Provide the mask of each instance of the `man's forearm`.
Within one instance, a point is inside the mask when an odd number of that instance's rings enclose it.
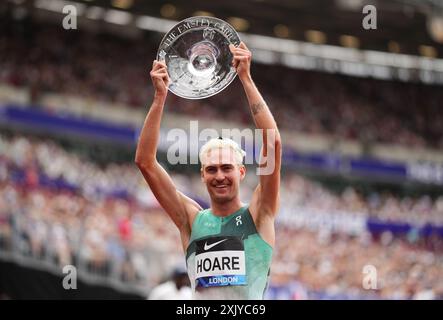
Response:
[[[145,121],[140,134],[136,152],[135,161],[138,166],[148,166],[153,164],[156,160],[157,147],[158,143],[160,129],[160,125],[166,96],[161,96],[155,95],[153,102],[145,119]]]
[[[256,127],[263,130],[262,136],[263,138],[263,144],[261,152],[260,166],[266,168],[265,161],[267,164],[268,158],[268,151],[274,152],[271,171],[261,174],[271,174],[275,167],[275,161],[276,157],[280,157],[281,149],[281,139],[276,122],[267,105],[250,76],[241,79],[249,104],[250,108]]]
[[[250,108],[255,124],[258,129],[274,129],[278,130],[276,123],[266,103],[258,90],[251,77],[247,77],[241,80],[242,84],[246,94]]]

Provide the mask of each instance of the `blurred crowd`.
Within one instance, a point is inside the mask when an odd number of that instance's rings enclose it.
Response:
[[[165,223],[164,214],[155,208],[146,209],[122,199],[108,198],[92,201],[73,192],[64,190],[60,191],[45,187],[33,188],[31,193],[27,186],[8,183],[3,181],[0,186],[0,249],[8,250],[51,263],[61,267],[72,264],[78,266],[83,270],[102,277],[110,277],[124,282],[149,286],[162,280],[169,263],[174,264],[174,253],[178,253],[180,248],[178,235],[173,232],[172,225]]]
[[[375,192],[365,195],[350,186],[344,189],[341,193],[337,193],[325,188],[322,184],[314,182],[301,176],[293,174],[285,176],[282,180],[282,185],[281,198],[288,207],[293,208],[305,208],[317,211],[330,212],[345,212],[351,215],[368,217],[383,221],[396,223],[397,222],[407,223],[418,226],[427,224],[428,223],[443,226],[443,194],[434,200],[428,195],[423,195],[417,198],[406,196],[400,197],[388,192]]]
[[[0,250],[16,252],[62,266],[68,264],[80,265],[91,273],[119,279],[124,282],[148,285],[158,284],[174,266],[183,261],[181,244],[178,232],[161,209],[134,164],[111,164],[103,168],[79,155],[67,151],[52,141],[15,135],[11,136],[1,135],[0,140]],[[436,235],[425,237],[398,236],[388,231],[375,235],[365,230],[357,233],[335,232],[325,227],[314,229],[301,225],[293,225],[277,220],[276,245],[271,272],[271,287],[296,283],[294,291],[287,298],[312,298],[315,293],[330,297],[341,295],[348,297],[408,299],[443,298],[443,238]],[[297,215],[314,209],[331,215],[338,210],[348,217],[375,217],[384,222],[397,221],[420,225],[427,223],[443,226],[443,196],[433,199],[426,196],[417,199],[377,193],[365,196],[350,187],[341,193],[335,193],[318,183],[288,171],[282,178],[281,215]],[[171,173],[178,189],[188,192],[191,197],[207,200],[205,189],[197,174]],[[363,268],[368,265],[377,269],[377,290],[367,290],[362,285],[364,277]],[[251,173],[241,189],[242,199],[248,199],[257,178]]]
[[[254,79],[269,105],[280,127],[312,134],[327,135],[339,139],[357,139],[365,143],[380,142],[395,143],[409,146],[443,148],[443,114],[440,110],[440,103],[443,99],[443,91],[437,86],[365,79],[307,71],[294,70],[280,66],[254,64],[252,72]],[[142,40],[121,39],[115,36],[96,34],[75,30],[66,31],[58,26],[48,26],[27,21],[19,23],[12,21],[7,17],[0,22],[0,82],[29,89],[31,101],[38,104],[40,95],[49,92],[63,93],[108,102],[119,102],[135,108],[145,108],[151,101],[153,93],[149,77],[149,70],[156,53],[160,38],[148,33]],[[251,123],[246,99],[237,82],[216,96],[202,100],[188,100],[179,98],[171,94],[167,104],[167,111],[202,117],[223,119],[227,121]]]
[[[436,238],[431,241],[440,242],[440,251],[424,250],[403,240],[384,234],[378,239],[367,233],[362,233],[357,236],[352,236],[342,233],[331,234],[300,229],[295,230],[290,228],[281,226],[276,232],[276,246],[272,268],[272,280],[275,285],[289,284],[297,282],[303,285],[293,292],[294,297],[345,297],[369,299],[379,298],[386,299],[443,299],[443,282],[441,278],[443,274],[442,264],[443,260],[441,240]],[[375,279],[372,283],[368,283],[366,278],[368,270],[375,270]]]

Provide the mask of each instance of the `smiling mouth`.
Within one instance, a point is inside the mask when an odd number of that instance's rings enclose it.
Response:
[[[214,186],[214,187],[219,189],[226,188],[229,186],[227,185],[217,185],[219,186]]]

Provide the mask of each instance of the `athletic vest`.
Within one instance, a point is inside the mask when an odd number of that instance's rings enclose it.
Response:
[[[213,214],[210,209],[203,210],[198,213],[193,223],[190,241],[186,254],[187,267],[193,293],[195,299],[235,299],[239,300],[254,299],[263,299],[264,294],[267,286],[273,249],[270,245],[263,240],[257,231],[247,205],[237,211],[226,217],[220,217]]]

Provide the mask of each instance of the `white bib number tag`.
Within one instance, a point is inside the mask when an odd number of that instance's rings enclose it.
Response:
[[[247,285],[246,272],[245,254],[242,240],[235,237],[214,237],[209,239],[197,241],[195,264],[196,286],[201,287],[225,286],[232,285]]]

